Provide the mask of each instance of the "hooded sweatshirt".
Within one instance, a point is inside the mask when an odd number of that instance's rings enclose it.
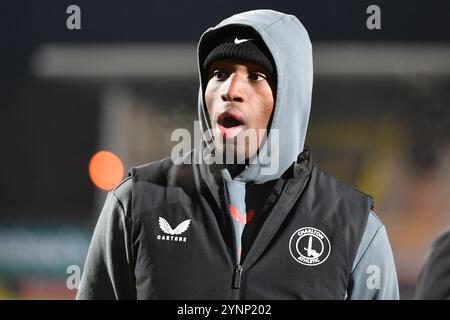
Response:
[[[228,210],[232,218],[235,238],[237,259],[239,262],[242,250],[241,239],[247,221],[251,220],[254,215],[260,213],[251,208],[247,208],[246,196],[252,184],[262,184],[269,181],[278,179],[296,160],[299,154],[303,151],[308,121],[310,112],[313,76],[311,43],[307,31],[296,17],[269,10],[256,10],[235,15],[223,21],[216,26],[207,30],[201,37],[198,47],[198,58],[202,92],[206,86],[205,72],[201,70],[210,39],[217,38],[222,33],[228,32],[228,36],[242,28],[249,29],[248,34],[253,33],[263,41],[270,52],[276,67],[276,98],[268,132],[268,136],[261,146],[258,154],[242,172],[232,178],[226,167],[220,171],[224,183]],[[203,131],[211,130],[207,109],[203,101],[204,94],[200,94],[199,105],[199,114]],[[205,141],[208,148],[213,148],[213,139]]]
[[[223,21],[203,34],[198,45],[199,63],[201,67],[207,51],[208,41],[226,28],[241,27],[248,28],[262,39],[271,53],[276,66],[276,97],[267,139],[260,147],[258,154],[242,172],[232,178],[226,166],[205,164],[215,149],[211,135],[205,134],[200,148],[187,156],[199,165],[175,165],[168,159],[132,169],[129,177],[109,194],[94,233],[77,298],[81,299],[102,298],[213,298],[255,298],[262,299],[305,298],[398,299],[398,285],[392,253],[384,226],[370,209],[371,200],[366,196],[346,186],[312,166],[309,151],[304,144],[311,104],[313,72],[311,44],[306,30],[296,17],[271,10],[256,10],[235,15]],[[198,110],[202,130],[207,133],[211,128],[203,96],[206,80],[199,66],[200,85]],[[241,256],[242,244],[249,255],[242,260]],[[179,263],[185,264],[189,270],[177,268]],[[310,239],[300,246],[301,240]],[[311,227],[321,225],[321,230]],[[306,259],[301,252],[308,252]],[[258,208],[252,212],[255,203]]]
[[[277,129],[279,135],[278,139],[273,140],[271,135],[274,130],[270,130],[268,138],[261,147],[257,158],[246,169],[233,179],[234,180],[259,184],[279,178],[296,160],[299,154],[303,151],[310,111],[312,90],[313,72],[312,49],[308,34],[298,19],[294,16],[270,10],[256,10],[238,14],[224,20],[216,26],[207,30],[202,36],[198,45],[199,75],[201,82],[199,98],[199,115],[202,131],[206,132],[211,129],[207,110],[203,100],[203,91],[206,86],[206,80],[201,69],[207,50],[208,40],[212,38],[225,29],[237,26],[250,28],[259,35],[271,53],[276,66],[277,74],[276,96],[270,129]],[[212,139],[205,143],[211,148]]]

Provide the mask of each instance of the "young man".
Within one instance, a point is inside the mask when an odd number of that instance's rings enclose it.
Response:
[[[385,228],[372,211],[372,201],[370,197],[347,186],[313,166],[310,153],[304,144],[310,109],[312,86],[312,48],[307,32],[296,17],[269,10],[256,10],[235,15],[207,30],[200,39],[198,50],[199,73],[200,77],[199,116],[205,134],[200,148],[192,151],[180,165],[169,158],[133,169],[129,177],[109,194],[94,233],[77,298],[82,299],[359,299],[398,299],[398,284],[392,254]]]

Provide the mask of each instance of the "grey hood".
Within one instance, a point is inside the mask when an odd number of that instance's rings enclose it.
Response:
[[[205,48],[208,44],[208,40],[225,28],[236,26],[250,27],[260,36],[271,53],[276,66],[277,76],[276,98],[268,138],[261,146],[257,157],[234,179],[245,182],[262,183],[279,178],[296,160],[298,155],[303,151],[310,111],[313,77],[312,46],[307,32],[297,17],[270,10],[254,10],[234,15],[224,20],[214,27],[209,28],[202,36],[198,45],[198,61],[200,81],[200,87],[198,109],[201,128],[202,132],[211,130],[207,109],[203,101],[204,94],[203,90],[206,86],[206,79],[202,79],[201,66],[203,64]],[[203,148],[211,146],[212,141],[211,136],[205,135],[203,139]],[[271,136],[274,129],[278,129],[279,134],[278,145],[276,140],[272,141]],[[273,154],[279,155],[274,159]],[[277,153],[274,148],[279,148]],[[273,161],[277,161],[276,166]]]

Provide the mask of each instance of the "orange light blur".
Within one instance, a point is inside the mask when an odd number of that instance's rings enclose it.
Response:
[[[89,163],[89,175],[91,179],[95,186],[103,190],[108,191],[112,189],[122,180],[124,173],[124,168],[122,162],[119,157],[112,153],[108,151],[99,151],[92,157]]]

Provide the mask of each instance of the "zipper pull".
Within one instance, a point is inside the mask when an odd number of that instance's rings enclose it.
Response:
[[[234,289],[239,289],[241,285],[242,275],[243,269],[241,265],[237,265],[235,269],[234,275],[233,286]]]

